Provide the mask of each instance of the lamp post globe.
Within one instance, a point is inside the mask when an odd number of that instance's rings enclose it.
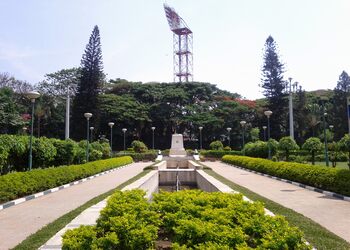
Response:
[[[90,141],[93,142],[93,133],[94,127],[90,127]]]
[[[86,162],[90,161],[89,160],[89,121],[92,116],[92,113],[84,113],[84,116],[87,120],[87,140],[86,155]]]
[[[267,128],[268,136],[267,140],[268,142],[270,138],[270,116],[271,116],[273,112],[269,110],[268,110],[264,112],[265,116],[267,116],[268,124]],[[271,159],[271,147],[269,141],[268,143],[268,159]]]
[[[35,100],[40,97],[40,93],[36,91],[31,91],[26,93],[25,94],[26,98],[28,98],[31,102],[32,103],[31,108],[31,128],[30,133],[29,150],[29,161],[28,166],[29,172],[32,168],[32,141],[34,125],[34,110]]]
[[[267,126],[262,126],[263,130],[263,136],[265,142],[266,140],[266,132]]]
[[[112,158],[112,138],[113,140],[112,136],[113,130],[112,129],[114,125],[114,123],[113,122],[109,122],[108,125],[110,128],[110,151],[111,149],[110,155]]]
[[[230,148],[230,131],[233,129],[229,127],[226,128],[226,129],[228,133],[228,145]]]
[[[202,148],[202,131],[203,127],[201,126],[199,127],[200,137],[200,151]]]
[[[151,127],[152,133],[152,148],[154,151],[154,132],[156,128],[157,127],[152,126],[154,127]]]
[[[125,134],[127,130],[128,129],[124,128],[121,130],[123,131],[124,143],[124,148],[123,146],[124,150],[124,154],[125,153],[126,147],[125,138]]]
[[[240,123],[240,124],[242,127],[242,151],[245,145],[245,129],[246,121],[242,120]]]

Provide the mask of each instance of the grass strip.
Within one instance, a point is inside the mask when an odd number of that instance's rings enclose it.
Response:
[[[312,245],[319,250],[328,250],[333,249],[342,250],[346,250],[350,249],[350,244],[343,239],[329,231],[317,223],[306,217],[294,211],[257,194],[245,188],[234,183],[213,171],[209,169],[205,169],[205,172],[227,185],[233,189],[241,193],[247,197],[252,200],[264,202],[266,208],[276,214],[283,215],[288,221],[291,225],[297,227],[304,232],[305,239]]]
[[[14,248],[12,249],[19,250],[24,250],[37,249],[44,244],[53,236],[60,230],[63,228],[71,221],[86,209],[103,200],[112,194],[117,190],[119,190],[130,184],[150,172],[150,170],[144,170],[144,171],[125,182],[121,184],[115,188],[92,199],[87,202],[79,207],[60,217],[51,223],[45,226],[35,233],[31,235]]]

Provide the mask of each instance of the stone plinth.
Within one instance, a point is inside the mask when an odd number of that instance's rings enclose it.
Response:
[[[182,134],[173,134],[172,137],[171,148],[169,154],[170,157],[185,157],[187,154],[184,148],[183,143],[183,138]]]

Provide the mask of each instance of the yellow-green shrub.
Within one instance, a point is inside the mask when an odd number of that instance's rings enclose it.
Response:
[[[10,173],[6,175],[0,176],[0,202],[4,202],[21,197],[69,183],[70,182],[77,180],[114,168],[128,164],[132,162],[132,158],[128,156],[115,158],[85,163],[86,164],[55,167],[43,169],[37,169],[27,172],[18,172]]]
[[[339,169],[298,163],[286,162],[275,162],[264,159],[239,156],[225,155],[222,159],[224,162],[246,168],[259,172],[282,178],[308,185],[325,190],[331,191],[348,196],[350,195],[350,171],[345,169]]]

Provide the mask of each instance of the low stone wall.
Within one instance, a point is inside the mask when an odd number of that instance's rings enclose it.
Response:
[[[145,191],[146,193],[145,199],[146,197],[149,201],[152,197],[152,193],[154,193],[158,192],[159,179],[159,175],[157,170],[153,170],[147,174],[129,185],[123,188],[122,191],[136,189],[141,189]]]
[[[194,169],[162,169],[160,170],[159,171],[159,185],[166,185],[164,186],[171,185],[175,185],[176,183],[176,176],[178,172],[179,179],[182,185],[196,185],[196,173]]]

